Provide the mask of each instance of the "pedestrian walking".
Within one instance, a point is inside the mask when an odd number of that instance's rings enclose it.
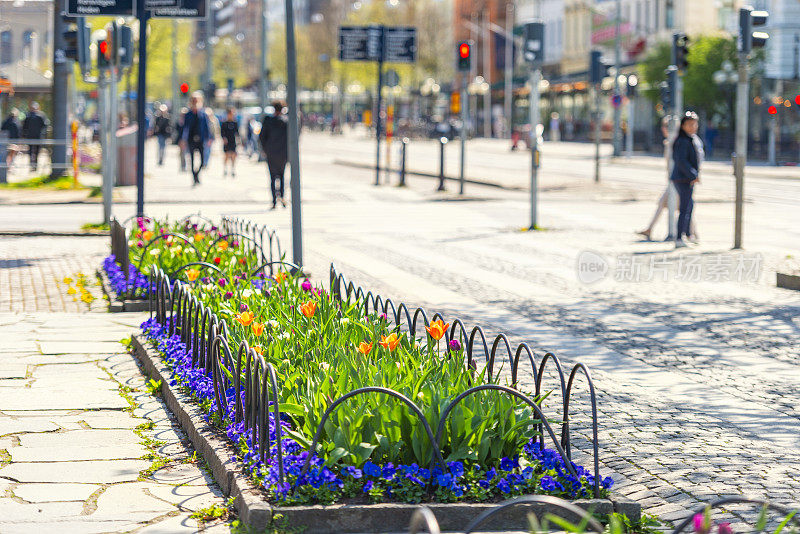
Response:
[[[262,150],[266,158],[270,180],[272,199],[272,209],[276,208],[277,203],[279,200],[284,208],[287,204],[284,198],[284,173],[288,158],[288,122],[284,112],[285,104],[281,101],[276,101],[271,104],[273,108],[273,114],[270,116],[265,113],[262,122],[259,138]]]
[[[8,117],[4,121],[0,127],[0,131],[6,132],[8,139],[20,139],[21,125],[18,117],[20,112],[14,107],[10,112]],[[6,166],[10,168],[13,162],[15,156],[19,149],[16,144],[7,144]]]
[[[162,103],[156,113],[153,131],[153,135],[157,138],[158,146],[158,165],[163,166],[164,157],[167,141],[172,136],[172,126],[167,106]]]
[[[203,94],[199,91],[192,94],[190,98],[190,108],[184,116],[181,143],[181,147],[188,152],[190,166],[193,178],[193,186],[200,184],[199,175],[205,164],[204,154],[213,141],[213,134],[209,119],[203,107]],[[199,160],[195,166],[195,155]]]
[[[206,107],[205,110],[210,128],[212,140],[220,137],[221,132],[220,127],[220,123],[213,110],[211,107]],[[203,165],[207,167],[211,156],[213,143],[209,143],[205,148],[203,155],[204,159]]]
[[[223,164],[223,176],[227,175],[227,165],[230,161],[230,169],[232,178],[236,176],[235,168],[235,164],[237,153],[237,144],[241,143],[239,128],[235,109],[231,107],[227,109],[226,120],[221,123],[220,127],[223,144],[224,159]]]
[[[49,122],[45,115],[40,110],[38,102],[31,102],[28,113],[26,115],[22,125],[22,137],[26,139],[39,140],[43,138],[46,133]],[[40,144],[30,144],[28,147],[30,159],[30,167],[32,172],[36,172],[38,168],[38,157],[41,146]]]
[[[691,111],[687,111],[681,120],[678,134],[672,146],[673,169],[670,178],[679,196],[679,211],[678,224],[675,247],[679,248],[686,247],[683,237],[690,238],[690,224],[693,208],[693,188],[699,181],[699,170],[703,155],[702,143],[697,135],[698,127],[698,115]]]
[[[182,107],[179,114],[176,118],[174,127],[175,133],[174,144],[179,146],[179,155],[180,163],[179,172],[185,172],[187,169],[187,151],[182,145],[181,140],[182,142],[184,120],[188,111],[188,107]]]
[[[669,195],[671,184],[668,184],[657,202],[656,210],[647,228],[636,233],[650,241],[652,237],[652,233],[663,211],[668,208],[669,199]],[[669,132],[669,117],[664,117],[661,124],[661,132],[663,136],[663,143],[665,147],[665,161],[669,162],[667,157],[666,146],[673,141]],[[699,243],[699,236],[695,219],[693,217],[690,221],[690,235],[689,240],[695,243]],[[668,235],[667,239],[674,239],[672,233],[674,229],[670,228],[668,231]]]

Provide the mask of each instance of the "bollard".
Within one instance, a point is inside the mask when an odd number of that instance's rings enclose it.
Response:
[[[8,136],[8,132],[4,131],[0,133],[0,183],[7,183],[7,173],[8,169],[7,164]]]
[[[439,185],[437,191],[445,191],[445,176],[444,172],[445,158],[445,146],[449,140],[445,137],[440,137],[440,156],[439,179]]]
[[[406,151],[409,140],[407,137],[404,137],[401,142],[401,152],[399,178],[399,182],[398,186],[403,187],[405,186],[406,166]]]

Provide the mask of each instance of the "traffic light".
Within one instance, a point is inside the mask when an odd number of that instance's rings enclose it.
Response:
[[[189,85],[185,82],[183,83],[181,83],[179,88],[181,93],[181,94],[185,95],[188,94],[189,90]]]
[[[678,73],[677,69],[674,65],[670,65],[665,71],[667,80],[659,85],[661,94],[661,102],[664,109],[665,113],[671,112],[673,110],[675,103],[675,95],[678,79]]]
[[[96,42],[97,46],[97,66],[98,70],[106,69],[110,68],[110,64],[109,60],[110,54],[110,46],[107,40],[100,40]]]
[[[457,70],[460,72],[467,72],[471,70],[471,43],[467,41],[463,41],[458,44],[457,49]]]
[[[603,61],[602,54],[599,50],[592,50],[590,53],[590,83],[595,84],[599,84],[608,74],[609,65],[608,65]]]
[[[525,25],[525,30],[524,59],[529,65],[536,66],[541,65],[544,59],[544,23],[538,22],[532,22]]]
[[[65,49],[64,50],[66,58],[77,61],[83,73],[90,69],[90,53],[89,49],[90,39],[90,29],[83,17],[74,18],[74,27],[64,32]]]
[[[114,40],[117,46],[118,66],[121,68],[131,67],[133,62],[133,44],[132,31],[130,26],[122,25],[116,27],[117,31]]]
[[[107,57],[110,64],[114,66],[118,65],[119,45],[118,25],[115,21],[106,26],[106,32],[107,50],[108,52]]]
[[[675,33],[673,36],[673,57],[674,61],[673,64],[677,66],[678,70],[683,71],[689,66],[688,58],[689,48],[688,50],[689,39],[686,34],[680,33]]]
[[[461,95],[458,91],[453,91],[450,96],[450,110],[452,114],[457,114],[461,112]]]
[[[754,32],[752,28],[765,25],[770,14],[766,11],[754,11],[751,6],[746,6],[739,9],[739,33],[737,47],[739,52],[746,55],[752,51],[752,48],[760,48],[765,46],[769,38],[767,33],[758,31]]]

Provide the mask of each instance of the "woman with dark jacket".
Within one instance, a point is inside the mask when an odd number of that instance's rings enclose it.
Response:
[[[670,178],[679,196],[679,215],[677,223],[676,248],[687,247],[683,236],[689,237],[693,205],[693,189],[695,184],[699,182],[699,167],[703,157],[703,148],[702,143],[696,134],[698,130],[698,117],[696,113],[688,111],[681,120],[678,135],[673,143],[672,152],[673,167]]]

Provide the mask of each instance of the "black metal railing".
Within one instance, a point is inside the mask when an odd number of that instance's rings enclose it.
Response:
[[[280,433],[279,386],[275,369],[244,340],[237,346],[234,357],[227,323],[198,299],[190,285],[174,279],[157,266],[152,266],[150,274],[153,289],[150,293],[151,315],[163,326],[168,326],[170,335],[178,335],[191,354],[192,363],[213,380],[214,396],[218,418],[232,417],[237,424],[243,422],[245,435],[251,435],[259,459],[265,461],[272,455],[269,439],[269,410],[273,411],[280,484],[285,484],[282,460],[284,454]],[[469,331],[460,320],[454,320],[445,340],[461,339],[466,349],[465,365],[476,371],[475,352],[482,347],[487,365],[487,380],[492,383],[494,360],[505,350],[511,366],[511,387],[489,384],[472,387],[454,399],[444,411],[435,435],[419,407],[399,392],[384,388],[370,387],[357,389],[331,401],[316,430],[302,474],[306,471],[328,417],[343,401],[355,396],[375,393],[384,394],[405,403],[423,428],[432,448],[431,463],[438,463],[444,473],[449,472],[441,456],[441,438],[446,417],[460,401],[478,391],[491,390],[522,402],[536,413],[540,448],[544,450],[544,435],[549,436],[570,474],[576,476],[572,463],[569,417],[570,399],[575,377],[580,373],[587,379],[592,413],[592,447],[594,458],[594,496],[600,496],[599,454],[596,397],[591,377],[585,365],[575,364],[567,378],[557,357],[551,353],[546,353],[537,367],[531,348],[523,342],[514,352],[505,334],[497,336],[489,349],[484,332],[479,326]],[[418,327],[430,326],[427,314],[419,307],[412,314],[403,302],[396,307],[392,301],[362,289],[347,280],[331,265],[331,296],[342,304],[358,303],[367,312],[385,313],[388,319],[415,338]],[[562,397],[561,436],[559,440],[541,407],[542,379],[548,361],[557,369]],[[535,392],[529,396],[518,389],[517,376],[522,353],[527,356],[535,381]],[[229,221],[228,230],[253,231],[253,226]],[[231,414],[227,407],[226,393],[232,386],[234,390],[234,407]],[[434,321],[443,317],[437,312],[431,317]],[[281,261],[284,266],[298,267]]]

